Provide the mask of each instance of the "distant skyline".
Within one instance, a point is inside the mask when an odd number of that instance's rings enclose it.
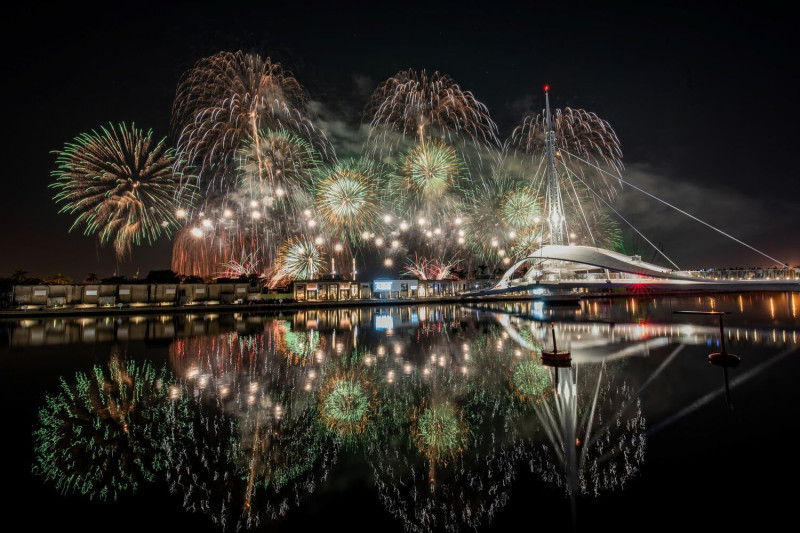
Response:
[[[99,247],[96,237],[68,231],[72,221],[53,201],[54,153],[81,133],[123,121],[170,139],[171,106],[180,76],[201,58],[222,50],[246,50],[274,59],[294,74],[313,100],[329,136],[346,151],[373,88],[389,77],[408,68],[446,73],[487,107],[504,140],[527,113],[539,112],[544,104],[543,85],[550,84],[552,106],[591,110],[612,125],[622,145],[625,180],[746,244],[749,248],[627,186],[622,187],[613,207],[682,268],[776,266],[766,255],[793,266],[800,265],[800,180],[795,162],[798,80],[797,44],[791,17],[775,3],[748,9],[675,2],[645,6],[622,3],[556,5],[534,2],[518,7],[472,3],[417,5],[348,4],[344,7],[195,2],[153,6],[114,4],[99,10],[35,5],[11,8],[2,39],[9,56],[4,91],[7,110],[6,166],[0,223],[3,227],[0,278],[22,269],[39,278],[60,272],[81,282],[89,272],[109,278],[117,267],[112,246]],[[170,268],[171,242],[164,237],[155,245],[134,247],[131,258],[118,266],[120,274],[130,276]]]

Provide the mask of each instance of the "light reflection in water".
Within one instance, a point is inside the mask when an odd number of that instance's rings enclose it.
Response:
[[[141,469],[141,461],[120,462],[121,478],[137,482],[114,486],[114,496],[144,483],[162,483],[169,491],[180,494],[186,510],[204,514],[223,531],[252,529],[302,506],[329,477],[342,453],[353,454],[370,467],[375,489],[388,514],[402,520],[408,530],[468,530],[490,522],[507,504],[520,471],[527,469],[572,499],[627,488],[639,477],[646,460],[646,425],[639,394],[685,346],[706,346],[719,341],[715,324],[677,322],[672,314],[677,302],[626,299],[623,307],[602,301],[582,302],[580,309],[545,307],[539,301],[504,304],[500,313],[491,305],[306,310],[285,316],[152,317],[147,319],[22,321],[10,334],[12,344],[109,340],[116,347],[122,339],[169,337],[169,373],[159,378],[161,385],[129,387],[111,362],[94,375],[113,375],[118,399],[139,394],[115,423],[121,435],[108,456],[157,456],[152,471]],[[81,459],[48,463],[46,482],[75,478],[82,472],[97,472],[83,443],[65,438],[50,442],[56,449],[37,448],[41,455]],[[726,332],[726,344],[797,345],[797,329],[736,324],[734,315]],[[771,299],[716,296],[717,309],[760,309],[774,319],[778,311],[794,312],[794,296]],[[59,399],[42,407],[43,419],[58,422],[80,406],[100,416],[107,405],[83,401],[80,393],[54,392]],[[548,367],[540,360],[552,316],[573,360],[568,367]],[[628,361],[657,353],[671,355],[642,382],[625,372]],[[374,328],[375,315],[392,317],[391,336]],[[63,377],[76,391],[87,390],[87,377]],[[112,495],[97,482],[93,491],[63,485],[62,490]],[[707,309],[711,301],[694,297],[681,303]],[[95,330],[91,339],[70,332]]]

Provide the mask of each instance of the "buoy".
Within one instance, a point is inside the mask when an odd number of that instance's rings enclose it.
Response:
[[[554,327],[556,322],[551,322],[551,327],[553,342],[553,350],[542,350],[542,359],[543,363],[549,366],[570,366],[571,362],[571,355],[570,351],[559,351],[557,347],[555,331]]]
[[[725,367],[736,367],[740,362],[740,357],[737,355],[728,353],[725,349],[723,322],[723,315],[731,313],[723,311],[674,311],[674,313],[681,314],[693,314],[714,315],[719,316],[720,344],[720,352],[710,353],[707,360],[712,364]]]

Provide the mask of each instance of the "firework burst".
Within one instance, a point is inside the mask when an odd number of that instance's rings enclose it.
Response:
[[[541,199],[519,175],[497,172],[480,182],[480,186],[472,190],[466,207],[463,226],[467,245],[477,259],[483,261],[509,263],[513,258],[513,252],[520,239],[533,232],[541,220]]]
[[[187,72],[179,83],[173,107],[173,128],[178,136],[178,151],[186,156],[186,164],[197,169],[198,179],[210,189],[224,190],[230,187],[234,168],[234,155],[241,147],[243,140],[247,137],[257,138],[259,129],[284,127],[313,142],[327,156],[334,157],[333,149],[322,132],[315,127],[304,114],[308,99],[300,83],[279,64],[257,55],[239,51],[218,53],[200,60]]]
[[[277,209],[290,212],[307,208],[311,205],[310,192],[313,172],[322,162],[316,149],[307,141],[284,129],[260,130],[256,136],[245,139],[238,153],[240,177],[236,192],[251,198],[274,203]]]
[[[456,408],[448,404],[443,404],[436,406],[426,406],[418,410],[414,417],[413,427],[412,431],[416,445],[421,452],[432,461],[439,462],[445,464],[462,454],[468,443],[469,432],[462,413]]]
[[[369,160],[359,159],[349,159],[322,171],[315,184],[316,196],[316,208],[327,226],[343,240],[347,240],[354,244],[360,242],[364,233],[374,233],[379,224],[381,211],[380,200],[377,192],[381,187],[381,169]]]
[[[324,272],[327,265],[324,258],[323,253],[317,245],[312,241],[304,237],[293,237],[285,242],[281,249],[278,262],[279,266],[278,271],[283,277],[290,279],[314,279]]]
[[[616,182],[610,181],[603,169],[615,175],[623,171],[622,154],[619,141],[616,134],[608,122],[591,112],[567,107],[563,110],[557,108],[551,117],[556,144],[556,167],[563,180],[580,181],[588,187],[593,186],[609,197],[614,195]],[[536,171],[534,181],[544,185],[545,136],[548,128],[545,111],[539,114],[525,117],[522,124],[515,127],[505,147],[532,157]]]
[[[444,263],[434,259],[421,258],[415,255],[414,259],[406,258],[406,264],[403,269],[413,276],[420,280],[440,280],[452,278],[458,265],[461,261],[460,259],[453,259]]]
[[[201,213],[178,233],[173,243],[172,254],[172,269],[176,272],[208,278],[234,274],[238,271],[250,274],[264,275],[269,271],[276,258],[281,236],[279,222],[285,222],[282,218],[265,220],[260,209],[248,208],[226,200],[223,207],[217,207]]]
[[[622,251],[622,232],[618,221],[612,217],[605,205],[595,200],[585,186],[577,182],[572,189],[572,193],[567,198],[566,207],[567,227],[572,229],[569,235],[569,242],[575,244],[605,248],[605,249]]]
[[[284,328],[284,332],[279,344],[281,353],[285,354],[288,361],[294,365],[305,365],[313,361],[313,357],[317,351],[326,347],[325,337],[320,337],[319,331],[312,330],[306,331],[293,331],[290,322],[286,322]]]
[[[566,152],[565,156],[576,155],[595,163],[603,162],[619,173],[623,170],[621,147],[616,134],[608,122],[600,118],[594,113],[583,110],[566,107],[564,110],[556,109],[551,118],[556,138],[556,144],[559,151]],[[546,115],[544,111],[534,116],[527,116],[522,123],[513,130],[510,140],[511,145],[529,154],[543,151],[545,144],[545,135],[547,131]]]
[[[439,201],[455,188],[461,184],[464,167],[455,150],[450,146],[435,140],[431,140],[415,145],[402,159],[401,167],[396,180],[400,182],[398,187],[402,195],[407,195],[410,200],[425,203]]]
[[[529,190],[516,190],[508,194],[505,198],[501,206],[502,218],[507,225],[514,230],[521,231],[531,228],[540,222],[542,217],[541,207],[543,202],[541,198],[536,195]]]
[[[390,131],[398,132],[404,137],[420,139],[434,135],[441,135],[450,140],[465,137],[476,143],[499,147],[498,130],[485,105],[476,100],[471,92],[462,90],[452,78],[437,71],[429,76],[425,70],[419,72],[409,69],[399,72],[382,83],[375,89],[366,108],[365,117],[369,122],[371,128],[368,142],[373,150],[379,151],[387,142]],[[433,130],[426,134],[426,129]]]
[[[531,403],[538,400],[548,389],[552,387],[552,378],[548,368],[543,365],[540,361],[533,359],[527,359],[514,365],[511,380],[511,386],[516,396],[526,402]]]
[[[152,139],[152,129],[147,132],[121,123],[117,128],[113,125],[79,135],[61,151],[56,151],[58,168],[51,173],[56,179],[49,186],[59,190],[53,200],[63,204],[59,212],[76,216],[70,230],[83,226],[85,235],[98,235],[101,245],[112,241],[118,261],[129,255],[132,247],[146,241],[151,244],[162,234],[169,236],[178,226],[175,214],[178,207],[174,199],[179,176],[173,172],[174,150],[165,146],[166,139],[156,142]]]
[[[467,192],[472,185],[462,160],[453,147],[437,140],[430,140],[416,144],[400,154],[395,166],[388,176],[385,213],[383,217],[386,224],[382,227],[381,239],[386,244],[392,243],[393,248],[385,247],[386,252],[394,255],[403,254],[413,251],[444,264],[457,255],[460,248],[457,234]]]
[[[351,370],[337,372],[328,377],[318,393],[318,405],[319,415],[326,428],[334,433],[340,438],[351,440],[364,434],[371,419],[375,417],[377,393],[373,384],[357,371]]]

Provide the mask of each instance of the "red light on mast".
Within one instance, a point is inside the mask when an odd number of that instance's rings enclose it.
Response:
[[[549,87],[550,89],[549,85],[545,85],[544,87],[544,91],[547,92],[549,92]]]

